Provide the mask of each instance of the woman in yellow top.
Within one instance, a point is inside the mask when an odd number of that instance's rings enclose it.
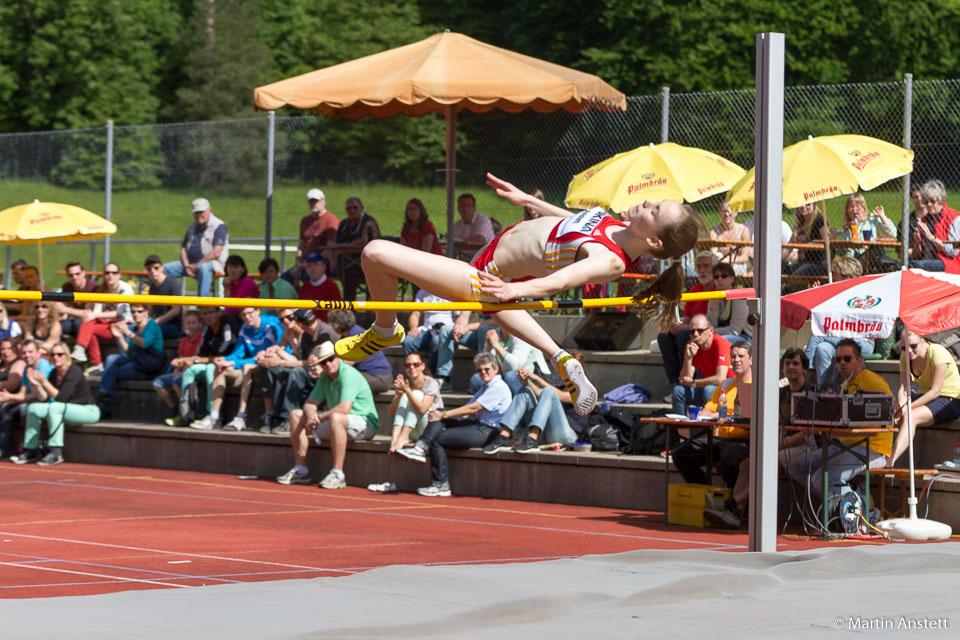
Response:
[[[912,383],[918,383],[920,395],[914,396],[911,403],[913,428],[931,426],[960,418],[960,372],[954,359],[949,351],[941,345],[929,342],[919,335],[911,334],[908,340],[911,358],[910,377]],[[908,448],[907,431],[904,427],[906,412],[901,410],[897,422],[900,427],[889,464],[891,465]],[[907,400],[907,390],[901,386],[897,393],[898,407],[905,407]],[[906,369],[906,353],[900,359],[901,376]],[[908,437],[913,438],[913,432]]]

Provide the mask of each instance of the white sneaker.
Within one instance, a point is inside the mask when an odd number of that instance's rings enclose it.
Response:
[[[308,484],[312,481],[308,470],[300,473],[295,465],[294,467],[284,474],[276,478],[277,482],[284,485],[299,484]]]
[[[417,490],[418,494],[428,497],[450,497],[452,494],[450,489],[449,482],[444,482],[434,481],[431,486],[420,488]]]
[[[189,427],[200,430],[213,430],[221,428],[221,418],[214,419],[210,414],[199,420],[193,421]]]
[[[331,470],[318,484],[319,488],[328,489],[342,489],[348,487],[345,481],[345,477],[342,473],[337,473],[335,470]]]
[[[84,363],[88,361],[87,353],[85,348],[79,345],[75,345],[71,352],[71,358],[73,362],[80,363]]]
[[[244,417],[237,416],[228,423],[223,426],[223,430],[230,431],[242,431],[246,429],[246,425]]]
[[[85,369],[84,374],[89,375],[98,373],[102,374],[104,370],[104,365],[101,363],[96,365],[93,365]]]
[[[422,464],[426,462],[426,452],[418,446],[416,445],[413,447],[400,449],[396,451],[397,454],[415,462]]]
[[[556,366],[566,388],[570,393],[575,410],[578,415],[584,416],[589,414],[596,404],[598,396],[597,390],[587,378],[581,364],[569,354],[564,354],[559,360]]]

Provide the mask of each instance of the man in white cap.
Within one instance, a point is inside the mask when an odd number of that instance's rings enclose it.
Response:
[[[307,202],[311,213],[303,217],[300,222],[299,242],[296,257],[296,266],[283,276],[294,285],[299,286],[304,271],[306,257],[316,251],[323,251],[323,247],[333,244],[340,221],[337,217],[325,208],[325,193],[317,188],[312,188],[307,193]],[[324,258],[329,263],[335,263],[333,251],[328,250]]]
[[[198,279],[198,295],[208,297],[215,272],[224,273],[224,264],[228,256],[228,229],[225,223],[213,214],[209,201],[204,198],[196,198],[191,204],[194,220],[188,227],[180,249],[180,260],[166,263],[162,266],[167,277],[179,278],[185,275]]]

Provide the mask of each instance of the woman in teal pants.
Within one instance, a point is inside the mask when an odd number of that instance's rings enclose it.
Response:
[[[69,346],[61,342],[51,347],[50,354],[54,367],[47,378],[37,370],[31,370],[28,374],[35,388],[40,401],[28,405],[23,454],[10,458],[13,463],[20,464],[35,462],[43,467],[63,463],[64,426],[66,422],[77,424],[90,424],[100,420],[100,411],[80,366],[72,363]],[[45,418],[49,423],[48,453],[41,459],[38,452],[38,445],[41,423]]]

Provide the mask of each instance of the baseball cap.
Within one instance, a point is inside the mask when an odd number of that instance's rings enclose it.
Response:
[[[205,198],[197,198],[192,201],[191,205],[193,213],[202,212],[207,210],[211,208],[209,201]]]
[[[317,251],[313,251],[306,256],[305,262],[322,262],[326,263],[326,262],[321,252]]]
[[[323,191],[317,188],[313,188],[308,191],[307,196],[307,200],[325,200],[325,196]]]
[[[305,323],[310,322],[315,316],[313,310],[309,309],[296,309],[292,315],[295,321]]]
[[[155,254],[149,254],[145,260],[144,265],[146,268],[153,264],[163,264],[162,260]]]

